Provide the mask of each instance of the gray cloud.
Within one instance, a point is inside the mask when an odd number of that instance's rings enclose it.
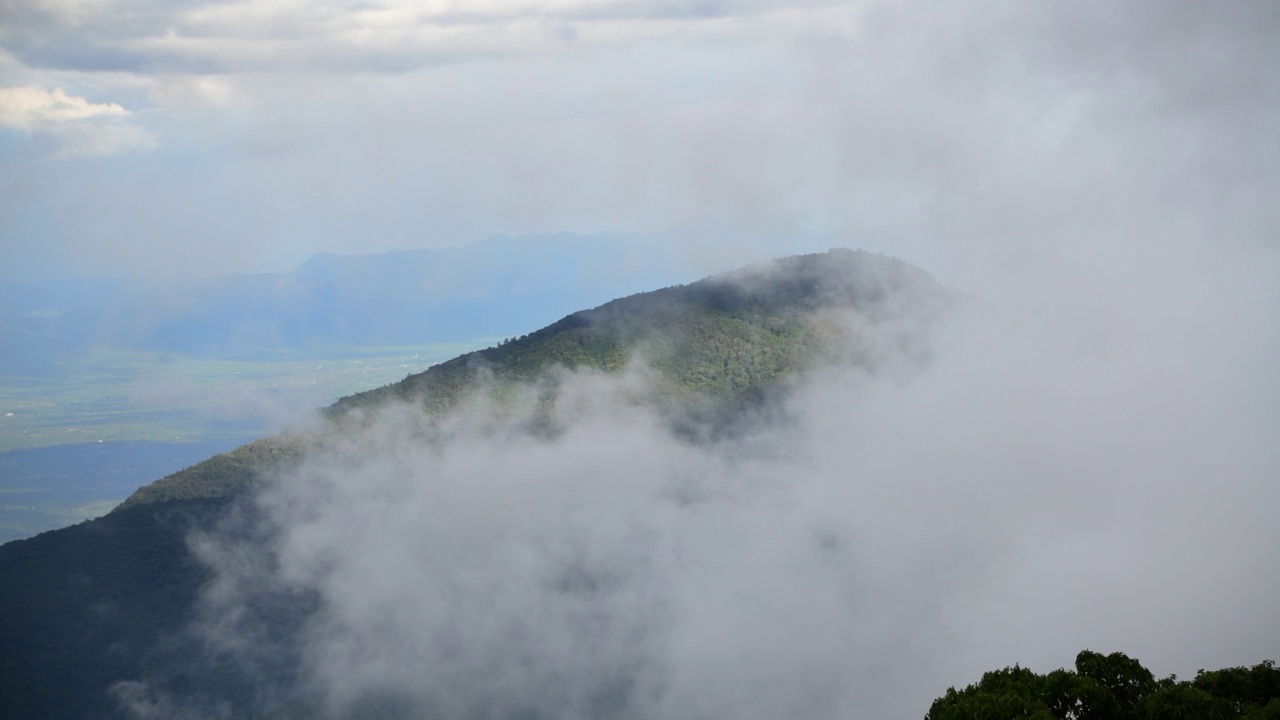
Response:
[[[15,148],[1,178],[13,201],[0,228],[10,274],[55,266],[157,275],[236,269],[286,269],[316,250],[346,251],[449,244],[496,233],[719,227],[681,241],[704,257],[733,255],[742,233],[775,239],[753,246],[764,255],[795,249],[799,227],[910,258],[968,287],[1002,283],[1029,263],[1064,266],[1077,244],[1122,245],[1151,254],[1165,238],[1253,244],[1274,236],[1277,145],[1273,12],[1260,4],[1053,4],[912,2],[718,5],[658,7],[623,3],[409,11],[360,6],[301,11],[270,5],[187,6],[83,17],[73,31],[21,17],[4,40],[21,83],[126,106],[161,145],[150,156],[56,170]],[[80,49],[100,42],[150,59],[123,73],[89,61],[60,71],[21,51],[22,36],[68,32]]]
[[[773,0],[746,2],[578,2],[542,3],[403,4],[335,2],[298,7],[273,2],[245,3],[217,2],[155,3],[143,0],[87,7],[55,2],[9,8],[10,29],[0,35],[9,51],[30,66],[68,70],[185,73],[264,72],[384,72],[399,73],[443,63],[483,59],[487,57],[526,57],[546,52],[545,35],[527,31],[540,25],[602,24],[610,34],[650,33],[643,26],[652,23],[681,23],[755,16],[798,6]],[[808,2],[798,7],[819,8],[836,3]]]

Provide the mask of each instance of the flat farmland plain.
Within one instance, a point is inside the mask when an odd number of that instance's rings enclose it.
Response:
[[[141,485],[260,436],[278,431],[342,396],[387,384],[463,353],[492,345],[501,338],[483,338],[469,341],[382,348],[333,347],[308,352],[215,359],[103,351],[67,357],[0,377],[0,543],[103,515]]]

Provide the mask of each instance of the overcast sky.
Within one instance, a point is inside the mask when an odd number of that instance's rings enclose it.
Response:
[[[1008,2],[696,0],[427,0],[416,2],[17,1],[0,4],[0,248],[5,279],[121,273],[145,276],[288,269],[316,251],[361,252],[458,244],[494,233],[700,228],[692,256],[710,269],[731,264],[737,236],[752,232],[751,255],[784,254],[802,246],[800,232],[837,232],[848,244],[898,254],[962,285],[985,283],[1031,264],[1091,263],[1092,243],[1148,254],[1170,241],[1271,242],[1277,224],[1279,5],[1267,2]]]

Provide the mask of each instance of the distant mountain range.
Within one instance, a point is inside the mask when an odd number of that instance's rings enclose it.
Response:
[[[693,279],[676,270],[662,251],[630,234],[565,234],[518,237],[495,236],[458,247],[395,251],[366,255],[317,254],[288,273],[234,274],[140,290],[111,279],[72,279],[0,287],[0,369],[39,372],[50,356],[96,347],[208,357],[250,357],[276,351],[315,352],[345,346],[393,346],[510,335],[617,296]]]
[[[501,409],[519,387],[537,387],[536,409],[524,431],[535,437],[557,433],[554,421],[536,410],[557,402],[558,368],[618,373],[637,352],[643,354],[653,375],[650,391],[632,401],[651,404],[685,442],[700,443],[719,433],[743,432],[739,422],[765,407],[797,374],[828,361],[874,369],[880,360],[875,348],[888,341],[908,355],[920,351],[906,334],[871,338],[879,330],[939,316],[954,298],[925,272],[898,260],[862,252],[836,250],[823,254],[794,257],[680,286],[637,294],[569,315],[537,331],[433,367],[393,385],[342,399],[325,413],[328,431],[265,439],[215,457],[145,487],[107,516],[0,547],[0,718],[123,718],[108,688],[119,682],[160,675],[173,690],[215,698],[230,717],[312,717],[303,689],[284,706],[263,706],[262,697],[288,697],[293,676],[286,651],[272,667],[244,667],[205,655],[198,637],[186,632],[209,574],[186,545],[189,532],[213,527],[231,505],[252,515],[252,508],[235,501],[245,489],[263,481],[264,471],[287,464],[327,437],[357,432],[368,413],[398,399],[417,405],[427,418],[445,416],[468,399],[485,394]],[[446,265],[439,254],[407,257],[390,254],[354,260],[320,256],[287,276],[244,280],[245,299],[221,284],[226,312],[208,314],[209,327],[232,328],[265,298],[272,298],[269,317],[290,317],[297,334],[281,336],[280,342],[306,343],[313,335],[305,318],[339,329],[345,339],[406,337],[420,320],[380,316],[412,314],[413,292],[423,275]],[[314,608],[308,595],[264,599],[271,635],[260,640],[288,648]],[[476,282],[474,295],[509,302],[520,293],[515,279],[543,282],[534,269],[503,261],[495,277]],[[617,268],[625,245],[600,243],[597,260],[548,273],[586,293],[603,267]],[[388,287],[389,299],[352,311],[339,300],[376,295],[365,279],[383,274],[389,264],[405,272]],[[330,314],[299,307],[291,317],[273,306],[284,297],[332,298]],[[155,331],[146,337],[190,350],[200,347],[197,336]],[[495,238],[482,246],[485,252],[518,254],[521,242]],[[456,258],[457,281],[479,277],[481,268]],[[832,312],[855,311],[862,321],[856,328],[835,321]],[[641,257],[637,278],[660,271]],[[211,291],[199,295],[205,308],[217,306]],[[373,327],[357,328],[354,319],[366,313]],[[564,243],[592,243],[591,239],[566,237]]]

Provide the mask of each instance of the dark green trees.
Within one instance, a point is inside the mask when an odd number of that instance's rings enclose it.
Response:
[[[936,700],[926,716],[926,720],[1052,720],[1054,716],[1044,701],[1045,695],[1045,677],[1015,665],[1014,667],[985,673],[981,681],[960,691],[950,688],[945,696]]]
[[[1086,650],[1077,655],[1074,671],[1060,669],[1043,676],[1018,666],[985,673],[979,682],[958,691],[952,688],[934,702],[924,720],[1280,720],[1280,671],[1271,660],[1250,668],[1240,667],[1208,672],[1201,670],[1193,681],[1178,682],[1173,676],[1159,681],[1137,660],[1117,652],[1106,655]]]
[[[1214,696],[1231,699],[1233,703],[1233,710],[1239,715],[1247,715],[1252,718],[1280,719],[1280,669],[1270,660],[1250,668],[1240,667],[1209,671],[1200,670],[1190,684],[1196,689]]]
[[[1130,714],[1139,702],[1155,691],[1157,683],[1152,673],[1144,667],[1137,660],[1118,652],[1106,655],[1086,650],[1077,655],[1075,662],[1076,674],[1093,680],[1110,692],[1122,710]]]

